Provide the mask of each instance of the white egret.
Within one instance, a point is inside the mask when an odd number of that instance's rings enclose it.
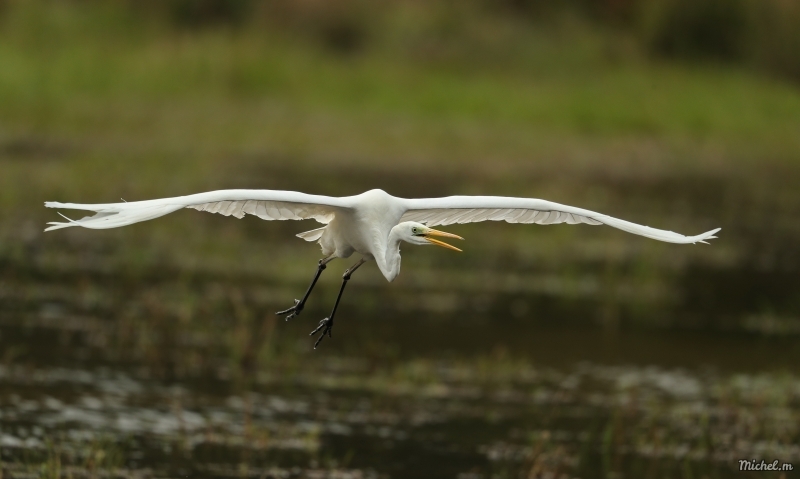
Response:
[[[315,344],[315,348],[326,335],[330,337],[334,317],[343,291],[352,273],[366,261],[373,260],[388,281],[393,281],[400,272],[400,243],[405,242],[417,245],[436,245],[458,251],[459,249],[433,237],[464,238],[430,228],[431,226],[502,220],[511,223],[531,223],[546,225],[559,223],[600,225],[604,224],[635,234],[666,242],[688,244],[712,239],[718,228],[696,236],[688,236],[636,224],[591,211],[538,199],[488,196],[455,196],[439,198],[409,199],[395,197],[377,188],[358,195],[346,197],[328,197],[288,191],[260,190],[223,190],[178,197],[143,201],[102,204],[84,204],[45,202],[46,207],[94,211],[95,215],[76,220],[65,217],[69,222],[51,222],[46,231],[75,226],[93,229],[105,229],[119,227],[156,218],[183,208],[188,208],[242,218],[247,213],[265,220],[293,220],[314,219],[325,226],[296,235],[304,240],[319,242],[324,259],[319,260],[316,273],[304,296],[291,307],[277,313],[291,318],[300,314],[317,280],[329,261],[335,258],[349,258],[355,251],[363,256],[345,272],[339,294],[329,317],[324,318],[310,335],[322,331]]]

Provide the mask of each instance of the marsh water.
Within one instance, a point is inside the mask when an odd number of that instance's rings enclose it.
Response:
[[[800,363],[796,251],[797,229],[784,220],[759,223],[770,235],[749,224],[728,224],[713,246],[673,247],[590,227],[564,237],[567,227],[529,227],[521,239],[510,233],[517,225],[492,225],[501,235],[467,226],[449,228],[465,236],[473,256],[405,247],[402,278],[387,285],[373,268],[364,267],[347,288],[333,335],[314,351],[308,334],[332,304],[341,272],[331,265],[302,315],[286,323],[273,314],[302,293],[315,268],[317,248],[289,238],[305,226],[211,217],[182,213],[124,231],[38,233],[40,225],[26,224],[7,247],[0,265],[0,431],[3,471],[11,477],[338,477],[502,478],[512,477],[790,477],[791,473],[740,473],[739,459],[777,460],[800,468]],[[729,189],[715,208],[689,208],[692,231],[706,226],[714,212],[752,218],[776,205],[750,201],[747,192]],[[672,198],[652,193],[672,190],[667,184],[639,191],[614,185],[634,216],[649,207],[666,215],[646,218],[654,225],[676,218]],[[685,190],[689,204],[721,181],[689,179],[701,183]],[[237,249],[227,254],[209,253],[202,245],[222,238]],[[798,212],[792,195],[782,210]]]

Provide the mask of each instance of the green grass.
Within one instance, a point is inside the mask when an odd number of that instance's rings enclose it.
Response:
[[[779,144],[796,151],[800,114],[800,93],[790,85],[725,67],[648,63],[631,54],[610,60],[604,48],[613,50],[622,41],[590,30],[575,35],[572,41],[551,37],[553,31],[512,31],[501,45],[474,40],[465,46],[477,49],[474,58],[459,50],[431,60],[410,47],[395,46],[392,42],[376,43],[362,53],[344,57],[332,54],[310,41],[296,41],[270,28],[221,29],[175,32],[147,24],[138,29],[111,14],[90,16],[81,10],[62,6],[26,15],[13,11],[7,16],[0,46],[0,101],[6,129],[93,134],[128,122],[162,104],[206,116],[204,123],[214,123],[214,109],[230,105],[275,102],[290,111],[327,113],[365,124],[373,117],[451,124],[463,122],[527,129],[542,135],[635,136]],[[237,139],[223,124],[220,141]],[[254,135],[256,127],[240,135]]]

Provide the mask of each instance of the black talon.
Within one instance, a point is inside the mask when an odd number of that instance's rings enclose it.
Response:
[[[305,303],[314,287],[322,271],[326,269],[326,264],[331,258],[327,258],[319,260],[317,271],[309,287],[301,300],[294,299],[295,303],[294,306],[282,311],[276,312],[276,315],[281,315],[291,313],[284,319],[288,320],[299,315],[304,308]]]
[[[321,330],[322,330],[322,333],[316,341],[314,345],[314,349],[318,348],[317,347],[324,338],[326,333],[328,334],[328,337],[332,337],[332,330],[333,322],[331,318],[324,318],[319,324],[308,336],[312,336]]]
[[[319,325],[308,335],[310,336],[314,335],[316,333],[326,325],[328,318],[325,318],[319,322]]]
[[[299,299],[295,299],[295,305],[287,309],[282,311],[276,312],[276,315],[281,315],[286,314],[292,312],[285,319],[287,321],[293,317],[299,315],[302,310],[304,306]]]
[[[321,334],[314,344],[314,350],[324,338],[327,332],[328,337],[332,337],[332,333],[333,319],[334,317],[345,287],[353,272],[361,266],[366,260],[362,258],[360,261],[346,271],[343,276],[343,281],[338,295],[330,316],[321,320],[318,326],[309,334],[312,336],[322,330]]]

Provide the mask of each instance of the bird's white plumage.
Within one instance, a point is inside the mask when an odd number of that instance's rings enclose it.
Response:
[[[45,202],[46,207],[95,211],[96,215],[66,222],[51,222],[47,231],[74,226],[79,226],[94,229],[103,229],[119,227],[156,218],[183,208],[189,208],[241,218],[246,214],[252,214],[266,220],[287,220],[314,219],[326,225],[334,218],[336,212],[349,207],[343,199],[288,191],[264,190],[219,190],[210,192],[178,197],[143,201],[103,204],[84,204]]]
[[[316,241],[320,239],[325,231],[326,227],[323,227],[308,231],[297,234],[296,236],[310,242]]]
[[[485,196],[453,196],[442,198],[414,199],[405,200],[407,210],[400,221],[415,221],[422,222],[430,226],[468,223],[484,221],[505,221],[511,223],[533,223],[543,225],[563,223],[574,224],[583,223],[593,225],[605,224],[631,233],[662,241],[683,244],[701,242],[707,239],[711,239],[718,229],[695,236],[685,236],[675,232],[657,229],[633,223],[592,211],[539,199]]]
[[[346,257],[356,251],[376,261],[387,279],[392,280],[399,272],[399,242],[404,241],[418,244],[402,226],[409,222],[424,223],[426,227],[484,221],[503,221],[514,223],[554,224],[558,223],[599,225],[604,224],[635,234],[662,241],[676,243],[695,243],[714,238],[718,229],[694,236],[685,236],[674,232],[647,227],[588,210],[537,199],[488,196],[454,196],[442,198],[408,199],[394,197],[380,190],[373,190],[351,197],[330,197],[287,191],[261,190],[221,190],[166,199],[104,204],[84,204],[45,202],[46,207],[95,211],[95,215],[65,222],[51,222],[46,231],[75,226],[97,229],[114,228],[156,218],[183,208],[188,208],[242,218],[247,213],[266,220],[290,220],[313,219],[327,226],[299,234],[306,241],[319,241],[325,256]]]

